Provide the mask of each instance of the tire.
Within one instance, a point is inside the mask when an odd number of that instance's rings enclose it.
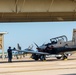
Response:
[[[57,59],[61,59],[61,57],[56,57]]]
[[[46,60],[44,55],[41,55],[40,58],[41,62],[42,61]]]
[[[62,60],[66,60],[68,57],[67,56],[63,56]]]
[[[33,53],[32,58],[36,61],[38,61],[39,58],[38,55],[34,54]]]

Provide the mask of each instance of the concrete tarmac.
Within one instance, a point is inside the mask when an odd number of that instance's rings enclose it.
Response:
[[[76,54],[74,54],[74,55],[69,57],[68,60],[62,61],[64,60],[58,60],[55,58],[50,58],[45,61],[35,61],[32,59],[24,58],[26,59],[22,58],[24,59],[13,59],[13,62],[12,63],[8,63],[6,58],[3,62],[1,58],[0,60],[0,75],[76,75]]]

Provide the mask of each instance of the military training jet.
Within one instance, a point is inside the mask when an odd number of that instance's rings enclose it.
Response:
[[[37,48],[36,52],[34,49],[33,51],[31,47],[31,49],[17,50],[15,48],[16,51],[26,53],[30,53],[33,55],[31,56],[32,58],[33,59],[37,61],[38,60],[43,60],[41,61],[46,60],[46,56],[49,55],[53,55],[58,59],[63,59],[63,60],[67,59],[69,55],[73,55],[71,54],[75,52],[73,51],[76,51],[76,31],[74,28],[73,33],[73,39],[70,41],[68,41],[67,37],[64,35],[50,39],[50,43],[44,44],[40,46],[39,46],[35,43],[33,43],[37,46],[36,50]]]
[[[25,54],[28,54],[26,53],[21,51],[21,47],[18,42],[17,46],[17,49],[14,47],[12,50],[13,57],[14,55],[18,60],[20,56],[20,58],[21,58],[23,54],[23,58]],[[24,50],[31,50],[33,47],[33,45],[30,45],[29,47]]]

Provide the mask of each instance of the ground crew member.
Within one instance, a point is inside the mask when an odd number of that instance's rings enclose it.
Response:
[[[7,51],[8,53],[8,62],[12,62],[12,50],[10,46]]]

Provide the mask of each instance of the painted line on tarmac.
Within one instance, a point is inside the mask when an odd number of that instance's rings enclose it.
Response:
[[[18,71],[12,71],[0,72],[0,74],[7,74],[12,73],[16,73],[29,72],[39,71],[43,71],[54,70],[58,70],[71,69],[76,69],[76,67],[72,67],[68,68],[56,68],[44,69],[32,70],[24,70],[20,71],[22,70]]]

